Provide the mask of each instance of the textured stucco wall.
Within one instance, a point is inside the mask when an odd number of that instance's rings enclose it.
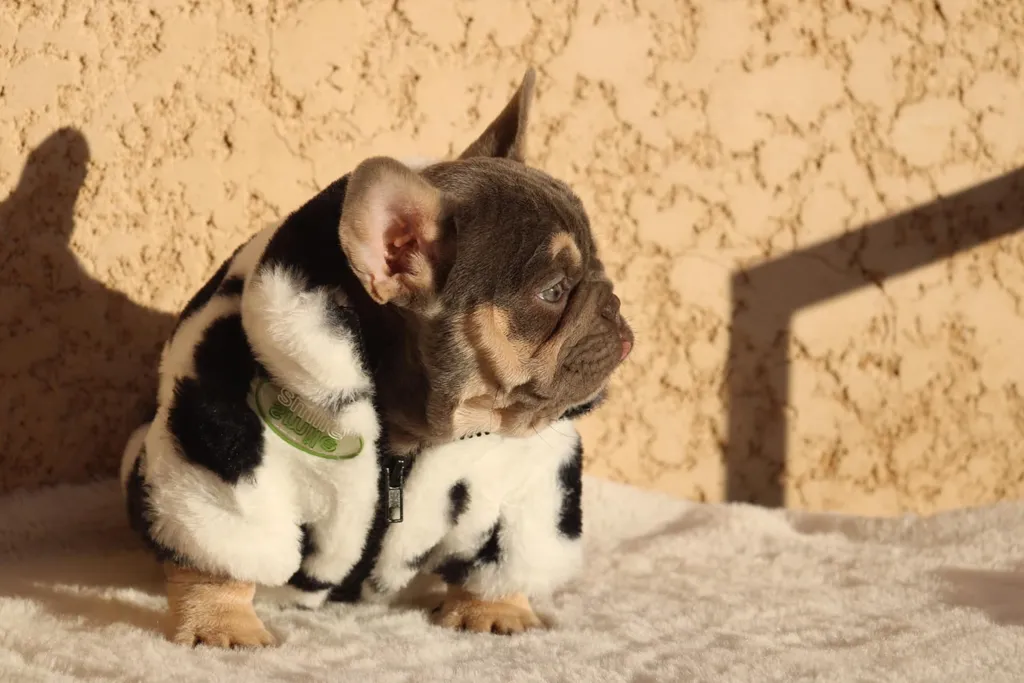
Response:
[[[590,472],[702,499],[736,497],[879,514],[986,502],[1024,492],[1024,352],[1024,239],[1011,233],[1024,222],[1024,181],[1018,177],[866,233],[861,226],[1024,166],[1024,4],[1005,1],[772,0],[480,1],[239,0],[211,3],[146,0],[2,0],[0,15],[0,489],[110,473],[152,378],[155,349],[175,310],[242,238],[285,213],[368,154],[439,154],[466,144],[503,102],[529,62],[540,68],[531,161],[573,183],[589,208],[638,337],[636,352],[618,378],[612,404],[584,424]],[[945,256],[997,228],[1007,236]],[[788,472],[780,492],[772,482],[784,457]]]

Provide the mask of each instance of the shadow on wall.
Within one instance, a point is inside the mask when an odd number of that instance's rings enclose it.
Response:
[[[89,147],[80,131],[62,128],[32,151],[15,189],[0,206],[0,491],[114,475],[126,436],[145,416],[155,389],[158,350],[173,326],[173,316],[140,306],[93,279],[80,265],[68,245],[74,230],[74,206],[87,174]],[[793,316],[802,309],[922,267],[1024,227],[1024,168],[983,184],[735,274],[732,279],[732,316],[728,367],[729,429],[725,455],[728,500],[775,506],[785,505],[786,425],[789,379],[788,347]]]
[[[1008,174],[922,206],[867,225],[843,235],[736,273],[731,282],[732,307],[727,376],[729,411],[728,439],[724,455],[727,480],[726,498],[731,501],[750,502],[768,506],[785,506],[786,440],[790,371],[788,353],[793,316],[800,310],[868,286],[880,286],[885,280],[929,265],[1024,227],[1024,168]]]
[[[160,345],[172,327],[173,317],[138,305],[93,279],[79,264],[69,245],[74,229],[74,205],[85,180],[90,154],[85,137],[75,129],[62,129],[52,134],[30,154],[15,190],[0,204],[0,447],[0,491],[114,475],[126,437],[143,418],[156,386],[155,372]]]

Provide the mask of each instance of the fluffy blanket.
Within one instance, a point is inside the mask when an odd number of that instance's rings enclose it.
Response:
[[[573,587],[540,608],[553,621],[551,630],[515,637],[453,633],[428,625],[423,609],[336,606],[317,612],[261,606],[268,627],[284,640],[281,647],[257,652],[182,649],[165,639],[160,573],[124,525],[119,493],[113,482],[81,487],[66,487],[0,499],[0,681],[125,681],[461,681],[513,683],[521,681],[922,681],[1024,681],[1024,571],[1021,567],[1024,505],[1009,504],[924,518],[876,519],[771,511],[740,505],[699,505],[588,478],[585,499],[589,559],[587,573]]]

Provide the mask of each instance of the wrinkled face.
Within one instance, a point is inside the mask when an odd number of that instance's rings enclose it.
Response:
[[[524,163],[525,133],[533,82],[532,70],[502,113],[457,160],[435,164],[417,172],[388,157],[366,160],[350,176],[340,227],[341,241],[354,271],[371,297],[380,303],[399,307],[415,320],[420,356],[430,383],[426,414],[431,436],[439,440],[481,431],[519,435],[531,433],[577,407],[595,400],[632,347],[633,334],[618,310],[620,303],[598,257],[589,220],[580,201],[565,184]]]
[[[473,158],[429,167],[422,175],[446,197],[445,229],[455,232],[455,256],[440,290],[441,315],[435,316],[425,354],[435,387],[437,419],[450,411],[454,434],[484,430],[524,434],[595,398],[632,347],[633,334],[619,312],[619,302],[598,258],[589,221],[581,203],[566,185],[541,172],[507,159]]]

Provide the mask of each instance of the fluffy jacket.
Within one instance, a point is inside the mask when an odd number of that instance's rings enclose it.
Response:
[[[124,452],[121,479],[131,523],[159,559],[285,591],[288,600],[313,608],[326,600],[389,599],[420,573],[432,573],[485,597],[520,592],[532,597],[545,594],[565,583],[580,567],[581,503],[581,443],[569,416],[525,439],[483,434],[420,452],[409,460],[388,455],[370,370],[378,359],[360,327],[357,304],[366,306],[366,295],[348,266],[336,232],[348,178],[342,177],[276,226],[262,231],[238,249],[188,303],[162,353],[156,415],[134,433]]]

